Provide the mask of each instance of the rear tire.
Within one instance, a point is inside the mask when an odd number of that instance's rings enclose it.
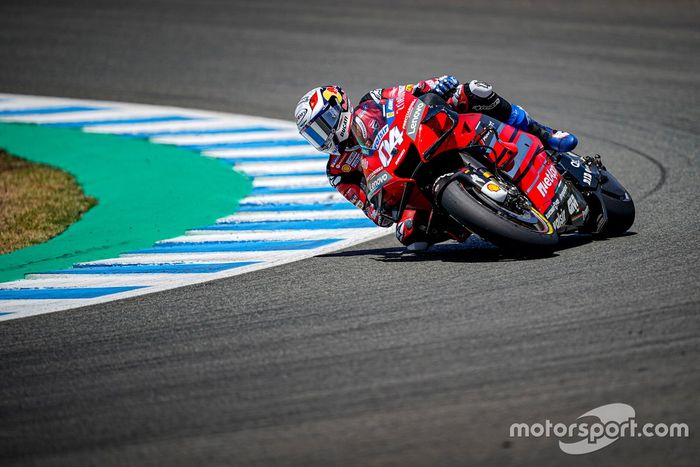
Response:
[[[553,231],[548,233],[540,232],[530,227],[527,227],[507,218],[504,210],[498,214],[495,208],[480,201],[469,191],[465,188],[459,179],[455,179],[445,187],[440,199],[441,206],[459,223],[488,241],[511,252],[523,255],[541,255],[551,253],[560,241],[557,233]],[[544,218],[539,214],[540,219]]]

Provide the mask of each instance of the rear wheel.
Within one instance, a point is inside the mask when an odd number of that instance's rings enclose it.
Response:
[[[515,253],[528,255],[533,254],[537,255],[550,253],[558,244],[559,238],[552,226],[541,214],[531,207],[518,212],[509,209],[497,203],[484,195],[478,190],[466,185],[459,179],[455,179],[447,185],[442,193],[440,200],[442,206],[455,220],[483,238],[503,248]]]

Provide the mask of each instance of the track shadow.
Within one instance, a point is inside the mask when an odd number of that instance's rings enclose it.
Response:
[[[321,255],[327,257],[342,257],[367,256],[376,261],[387,262],[433,262],[437,261],[448,262],[461,262],[472,263],[514,261],[523,260],[527,258],[513,256],[483,241],[474,242],[468,241],[463,244],[457,243],[448,243],[435,245],[427,251],[418,253],[411,252],[402,247],[385,248],[358,250]]]
[[[593,239],[591,235],[575,234],[561,237],[559,246],[555,252],[547,256],[530,256],[523,254],[517,254],[500,249],[474,235],[463,243],[450,242],[435,245],[425,252],[417,253],[409,252],[403,247],[364,249],[331,253],[319,256],[323,257],[342,257],[371,256],[375,261],[388,262],[422,262],[431,261],[476,263],[493,262],[525,261],[530,260],[557,257],[557,251],[578,247],[591,242]]]
[[[573,234],[565,235],[560,236],[559,244],[556,250],[561,251],[581,246],[590,243],[594,241],[594,237],[589,234],[584,234],[577,233]]]
[[[599,241],[609,240],[613,239],[639,235],[638,234],[638,233],[634,231],[629,231],[619,234],[611,235],[607,237],[601,238],[597,238],[594,240]]]
[[[543,258],[515,254],[500,249],[476,236],[472,236],[464,243],[449,242],[435,245],[427,251],[419,253],[408,252],[404,247],[365,249],[331,253],[320,256],[325,257],[339,257],[372,256],[374,260],[385,262],[419,262],[432,261],[477,263],[488,262],[522,261]],[[566,238],[566,241],[562,241],[562,249],[571,248],[589,242],[590,237],[574,239]],[[549,256],[550,257],[556,256],[556,252]]]

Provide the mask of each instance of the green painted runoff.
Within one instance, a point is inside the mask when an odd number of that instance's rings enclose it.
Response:
[[[84,133],[79,130],[26,124],[0,123],[0,146],[11,153],[29,160],[54,166],[72,174],[88,196],[97,197],[98,203],[65,231],[51,240],[0,256],[0,282],[21,279],[25,273],[48,272],[69,267],[74,263],[115,257],[122,253],[151,246],[155,241],[181,235],[188,229],[209,225],[218,218],[235,212],[239,201],[251,192],[252,184],[246,176],[232,170],[231,166],[219,160],[201,156],[196,152],[174,146],[153,144],[148,141],[110,135]]]

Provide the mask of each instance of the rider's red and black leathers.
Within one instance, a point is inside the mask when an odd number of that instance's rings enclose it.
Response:
[[[327,165],[327,174],[330,184],[352,203],[364,211],[366,215],[378,225],[388,227],[392,223],[382,216],[367,198],[365,191],[365,180],[360,163],[362,156],[360,148],[351,133],[349,139],[340,155],[331,155]],[[480,112],[501,121],[507,121],[511,114],[511,105],[505,99],[493,92],[490,85],[479,81],[471,81],[470,83],[458,85],[447,101],[448,106],[461,113]],[[443,232],[438,231],[434,233],[426,233],[427,213],[406,209],[396,229],[396,236],[401,243],[409,245],[415,242],[435,243],[448,239]],[[376,102],[396,97],[400,92],[408,91],[417,96],[433,92],[440,78],[433,78],[418,83],[373,90],[360,99],[360,103],[373,98]],[[357,115],[353,114],[353,118],[361,118]]]

